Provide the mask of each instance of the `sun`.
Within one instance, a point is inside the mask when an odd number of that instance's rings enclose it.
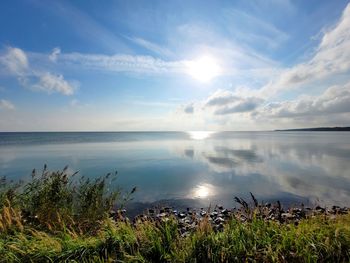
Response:
[[[220,74],[221,69],[217,61],[212,57],[208,55],[204,55],[197,59],[188,62],[188,74],[192,76],[195,79],[201,82],[208,82]]]

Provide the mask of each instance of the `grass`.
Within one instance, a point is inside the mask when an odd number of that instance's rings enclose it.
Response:
[[[32,181],[23,185],[9,185],[3,180],[0,196],[0,262],[254,262],[350,262],[350,214],[339,215],[334,218],[318,216],[301,220],[299,224],[281,224],[276,221],[266,221],[253,215],[245,224],[233,218],[226,223],[222,231],[218,232],[213,229],[208,218],[204,218],[196,229],[184,237],[179,234],[179,222],[175,219],[139,221],[131,223],[117,214],[112,216],[111,212],[116,202],[121,206],[124,202],[120,192],[108,192],[108,185],[113,176],[108,175],[92,181],[87,179],[74,180],[74,175],[67,174],[67,169],[55,172],[49,172],[45,169],[40,175],[33,173]]]

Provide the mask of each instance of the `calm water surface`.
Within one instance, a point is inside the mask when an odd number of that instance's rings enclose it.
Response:
[[[71,171],[80,171],[80,175],[94,177],[118,170],[119,177],[113,186],[128,189],[137,186],[138,190],[134,196],[134,205],[145,206],[159,202],[172,205],[193,206],[205,206],[218,203],[234,207],[233,196],[247,197],[251,191],[258,199],[266,201],[280,200],[284,203],[312,203],[350,205],[350,132],[226,132],[216,133],[194,132],[119,132],[117,133],[0,133],[0,175],[16,180],[21,179],[28,180],[33,167],[40,170],[46,163],[51,170],[61,169],[68,164]]]

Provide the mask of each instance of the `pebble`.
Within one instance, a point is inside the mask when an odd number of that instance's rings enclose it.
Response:
[[[218,205],[214,211],[210,212],[201,208],[198,214],[195,209],[187,208],[185,212],[180,212],[169,207],[148,209],[148,215],[142,214],[139,215],[134,218],[134,222],[154,221],[159,222],[169,221],[171,216],[175,217],[178,221],[179,234],[184,237],[187,236],[196,229],[201,221],[206,220],[210,223],[215,231],[222,231],[226,221],[233,217],[242,222],[250,221],[253,216],[253,212],[249,213],[244,209],[238,209],[234,208],[230,210],[225,208],[221,205]],[[344,214],[349,213],[349,209],[346,207],[333,206],[329,209],[319,206],[312,208],[303,206],[291,208],[285,211],[278,205],[273,205],[269,202],[264,205],[259,205],[259,209],[255,210],[254,215],[266,221],[274,221],[279,224],[284,224],[282,223],[298,225],[301,219],[309,217],[314,217],[318,214],[324,214],[331,219],[335,219],[337,214]],[[124,208],[123,210],[111,211],[110,216],[114,218],[116,213],[121,213],[121,220],[128,220],[125,215],[126,211]]]

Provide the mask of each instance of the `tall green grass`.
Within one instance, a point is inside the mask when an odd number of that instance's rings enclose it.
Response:
[[[40,174],[34,173],[31,181],[23,186],[3,184],[0,196],[0,262],[255,262],[350,262],[350,214],[333,217],[317,216],[301,220],[297,226],[293,224],[282,224],[276,221],[266,221],[252,213],[251,219],[243,223],[233,217],[224,225],[223,231],[216,231],[209,222],[209,217],[204,217],[196,229],[186,236],[181,237],[179,223],[176,218],[130,222],[121,216],[111,215],[116,203],[124,202],[120,192],[108,191],[108,186],[114,175],[108,175],[94,180],[84,179],[75,179],[76,175],[68,174],[66,170],[49,173],[46,169]]]

